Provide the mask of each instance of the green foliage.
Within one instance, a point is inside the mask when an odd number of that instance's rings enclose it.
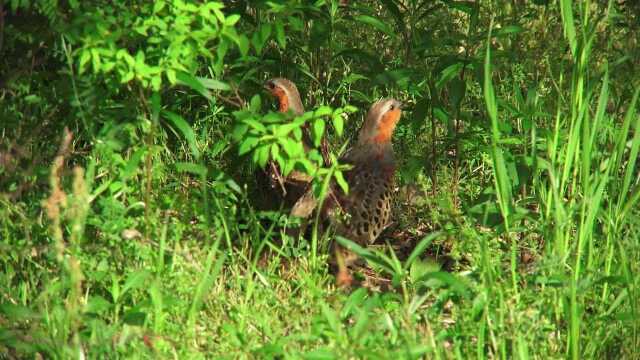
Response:
[[[0,358],[93,358],[461,358],[639,358],[638,294],[640,263],[639,181],[640,125],[638,114],[638,5],[632,2],[535,1],[527,4],[456,1],[202,1],[198,0],[112,1],[11,0],[0,3],[0,265]],[[291,218],[258,169],[273,160],[285,175],[297,171],[309,175],[321,209],[334,182],[348,191],[340,155],[354,140],[369,105],[384,95],[403,101],[403,114],[393,139],[398,163],[393,222],[375,246],[365,247],[333,234],[316,213],[312,231],[293,237],[290,228],[305,222]],[[297,83],[307,112],[299,116],[271,111],[261,84],[272,77],[286,77]],[[331,269],[333,240],[360,255],[367,265],[354,272],[359,288],[338,291]],[[329,140],[327,165],[320,150],[323,137]]]
[[[221,75],[225,56],[232,45],[236,46],[246,55],[246,37],[238,35],[234,27],[240,17],[236,15],[225,16],[222,10],[224,6],[221,2],[211,2],[203,3],[175,0],[171,1],[157,1],[138,6],[135,13],[127,12],[127,2],[120,2],[95,9],[90,16],[78,17],[78,22],[72,25],[80,32],[71,37],[74,43],[81,44],[76,51],[78,71],[81,75],[90,67],[94,74],[100,74],[114,78],[121,83],[127,83],[133,80],[145,88],[152,88],[155,92],[161,89],[163,79],[167,79],[171,85],[177,84],[179,72],[193,73],[198,67],[200,58],[206,59],[217,76]],[[129,48],[136,48],[135,53],[130,52]]]

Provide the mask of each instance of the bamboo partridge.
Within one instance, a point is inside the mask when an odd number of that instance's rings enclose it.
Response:
[[[311,214],[316,204],[316,200],[313,194],[310,190],[311,177],[298,171],[294,171],[283,179],[277,166],[272,160],[269,164],[268,173],[273,189],[279,182],[285,200],[285,204],[293,206],[289,215],[301,218],[308,218]],[[265,89],[277,99],[279,112],[286,112],[291,111],[296,115],[300,115],[304,113],[304,108],[297,88],[295,84],[289,80],[284,78],[274,78],[269,80],[265,84]],[[320,150],[322,154],[325,165],[329,166],[330,162],[328,153],[329,149],[327,138],[323,137],[321,141]],[[310,150],[312,142],[307,125],[303,129],[303,147],[306,153]]]
[[[341,159],[342,163],[351,164],[352,168],[344,174],[349,187],[349,193],[345,194],[340,191],[336,190],[336,195],[339,205],[348,216],[337,228],[337,233],[358,243],[365,246],[374,242],[384,229],[388,226],[391,216],[391,202],[396,166],[391,140],[395,127],[401,116],[400,103],[394,99],[383,99],[373,104],[369,110],[364,123],[359,133],[357,142]],[[349,285],[351,278],[346,266],[356,258],[343,248],[336,246],[337,264],[339,268],[338,281],[339,285]]]
[[[278,108],[280,112],[286,112],[290,110],[296,115],[302,115],[304,112],[304,108],[297,88],[295,84],[289,80],[284,78],[274,78],[269,80],[265,83],[265,87],[269,93],[275,97],[278,101]],[[320,145],[320,149],[325,165],[330,165],[329,154],[328,156],[329,150],[327,138],[323,137]],[[305,151],[308,151],[311,147],[312,142],[309,133],[309,128],[305,125],[303,143]]]

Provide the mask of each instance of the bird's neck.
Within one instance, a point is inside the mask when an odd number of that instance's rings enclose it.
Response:
[[[296,94],[289,91],[284,91],[278,95],[278,103],[280,112],[286,112],[290,110],[296,115],[300,115],[304,113],[304,108],[301,101],[300,97]]]
[[[395,161],[393,149],[391,142],[384,142],[380,143],[376,142],[360,142],[356,145],[358,149],[357,153],[360,154],[358,161],[371,162],[375,162],[390,165],[394,165]]]
[[[302,115],[304,112],[304,108],[302,104],[301,99],[297,96],[291,96],[289,100],[289,109],[296,115]]]

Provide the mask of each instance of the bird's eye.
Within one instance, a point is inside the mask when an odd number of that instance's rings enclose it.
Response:
[[[268,82],[268,86],[270,89],[274,89],[275,88],[275,84],[272,82]]]
[[[391,104],[389,110],[392,111],[395,109],[395,105]]]

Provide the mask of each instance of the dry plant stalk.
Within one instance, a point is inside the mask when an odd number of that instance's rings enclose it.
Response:
[[[73,171],[72,193],[69,197],[62,188],[61,180],[66,156],[71,152],[71,146],[73,135],[66,127],[64,133],[58,153],[52,164],[50,178],[51,195],[42,203],[50,222],[50,230],[53,237],[57,260],[64,270],[69,291],[65,300],[66,316],[73,333],[72,340],[75,347],[79,348],[80,344],[77,332],[80,326],[83,303],[83,296],[82,283],[84,279],[80,263],[74,255],[79,249],[80,242],[83,236],[86,217],[89,209],[89,195],[84,176],[84,169],[76,166]],[[68,253],[64,238],[63,221],[71,224],[71,230],[69,236],[70,251]]]

